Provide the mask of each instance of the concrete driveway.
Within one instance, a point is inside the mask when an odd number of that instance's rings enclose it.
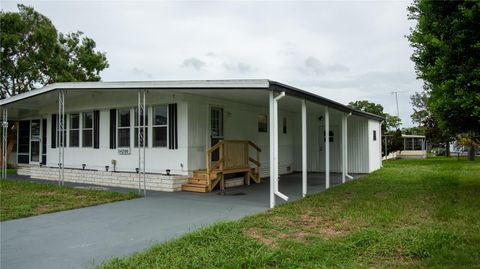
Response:
[[[61,212],[2,222],[1,227],[1,268],[83,268],[98,264],[113,257],[123,256],[146,248],[155,243],[166,241],[203,226],[221,220],[235,220],[247,215],[267,210],[269,203],[269,182],[264,180],[262,184],[227,189],[227,195],[221,195],[217,192],[203,194],[182,192],[172,193],[150,192],[146,198],[142,198]],[[292,200],[301,198],[301,175],[295,174],[283,177],[280,183],[280,190],[290,196]],[[309,174],[309,194],[324,190],[323,174]],[[340,183],[339,175],[332,175],[332,185]]]

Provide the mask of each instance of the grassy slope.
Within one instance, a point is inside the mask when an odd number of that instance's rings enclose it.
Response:
[[[65,187],[59,187],[53,184],[44,184],[28,182],[24,182],[9,180],[2,180],[0,183],[0,219],[1,221],[23,217],[77,208],[134,198],[138,195],[131,193],[125,194],[95,190],[77,189]]]
[[[459,161],[452,159],[406,160],[385,163],[384,168],[362,179],[335,187],[324,193],[309,196],[305,199],[278,207],[265,213],[248,217],[236,222],[224,222],[213,225],[164,244],[159,244],[143,252],[121,259],[115,259],[102,266],[106,268],[299,268],[480,268],[480,162]]]

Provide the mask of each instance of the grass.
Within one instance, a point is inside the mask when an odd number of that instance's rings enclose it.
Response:
[[[84,207],[139,197],[133,193],[121,193],[93,190],[62,187],[52,184],[36,183],[32,182],[9,180],[0,180],[0,221],[2,221],[30,216]]]
[[[480,161],[471,162],[454,158],[434,158],[425,160],[406,160],[385,162],[384,168],[361,179],[332,188],[324,193],[308,196],[304,199],[286,204],[269,211],[232,222],[221,222],[183,236],[179,238],[162,244],[158,244],[145,251],[123,258],[117,258],[103,264],[100,268],[480,268]]]

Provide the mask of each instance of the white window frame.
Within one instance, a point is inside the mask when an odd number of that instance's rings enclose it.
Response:
[[[121,108],[117,109],[117,117],[116,132],[116,136],[117,148],[131,148],[132,144],[132,140],[131,142],[132,136],[132,126],[134,123],[132,119],[132,109],[130,108]],[[127,146],[120,146],[119,131],[119,129],[128,129],[129,131],[129,145]],[[120,126],[120,111],[123,110],[128,110],[129,112],[129,125],[128,127]]]

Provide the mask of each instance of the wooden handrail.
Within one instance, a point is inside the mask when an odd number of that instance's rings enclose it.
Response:
[[[262,151],[260,147],[251,141],[248,141],[248,144],[258,151],[261,152]]]
[[[224,144],[224,140],[221,140],[218,142],[213,146],[209,149],[208,148],[207,152],[210,153],[217,149]]]
[[[224,181],[223,174],[225,170],[233,170],[241,168],[249,171],[246,175],[248,179],[247,185],[249,182],[249,178],[251,175],[258,184],[259,180],[259,169],[261,165],[260,158],[260,152],[262,151],[260,147],[251,141],[247,140],[221,140],[206,151],[207,180],[210,182],[212,171],[219,169],[218,173],[220,174],[220,186],[223,191]],[[211,155],[215,150],[219,150],[219,159],[212,165]],[[250,156],[250,146],[256,151],[255,157]],[[250,169],[250,163],[252,163],[256,166],[252,175]],[[238,156],[225,156],[225,154],[235,154],[236,151],[240,155]],[[244,156],[245,160],[239,156]],[[209,182],[209,187],[213,188],[215,186],[210,186]],[[231,144],[228,147],[227,144]]]
[[[257,166],[260,167],[261,165],[261,163],[251,157],[249,157],[249,161],[253,163]]]

